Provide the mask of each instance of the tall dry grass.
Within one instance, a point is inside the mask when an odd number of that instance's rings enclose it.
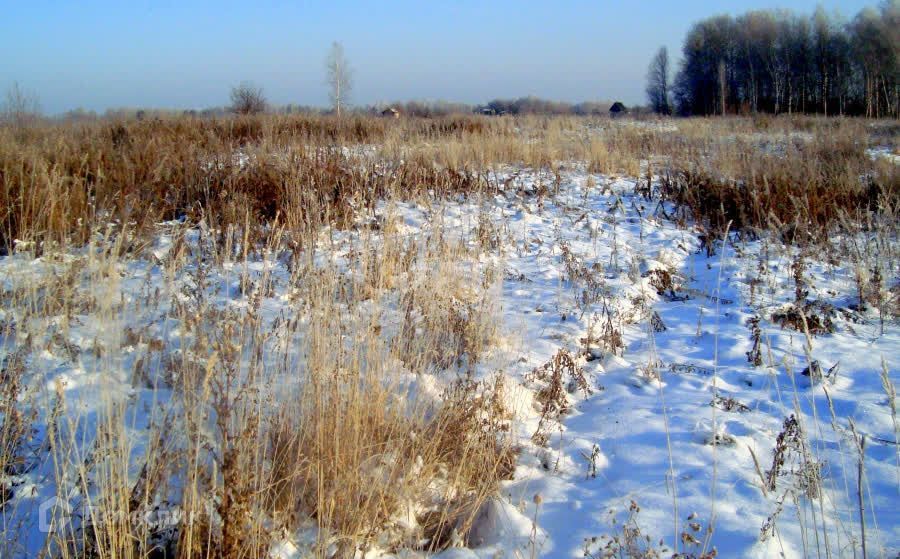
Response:
[[[731,220],[739,227],[810,222],[817,227],[835,222],[837,209],[854,210],[897,202],[897,167],[885,158],[873,163],[864,150],[874,143],[896,148],[897,129],[888,123],[870,125],[864,120],[799,117],[624,121],[567,117],[455,117],[391,120],[368,117],[255,116],[218,119],[181,118],[35,126],[25,131],[0,128],[0,243],[7,251],[18,241],[38,248],[61,243],[83,244],[97,224],[128,223],[139,233],[161,220],[205,214],[226,220],[248,205],[255,219],[271,220],[278,213],[310,227],[332,220],[345,221],[348,213],[389,193],[409,197],[429,191],[473,193],[490,185],[484,176],[501,165],[520,165],[552,172],[568,162],[586,162],[593,171],[634,176],[650,173],[664,176],[664,196],[689,207],[695,218],[712,219],[716,228]]]
[[[491,343],[497,326],[489,304],[498,274],[485,269],[482,283],[471,285],[478,261],[462,244],[444,242],[439,228],[431,238],[407,239],[390,233],[366,239],[349,267],[317,264],[314,251],[294,251],[290,275],[250,274],[247,267],[260,261],[250,253],[277,254],[286,229],[276,224],[261,246],[251,247],[252,230],[248,209],[242,228],[220,233],[211,228],[193,238],[191,224],[172,224],[173,248],[161,263],[166,279],[161,289],[148,290],[135,301],[118,280],[131,256],[128,233],[92,239],[81,257],[62,264],[56,273],[28,274],[3,296],[17,329],[10,339],[21,346],[24,358],[43,347],[84,360],[83,349],[70,341],[70,327],[80,323],[103,324],[87,366],[96,376],[95,409],[88,414],[63,384],[44,396],[46,467],[59,494],[77,505],[74,519],[64,507],[55,512],[58,528],[48,532],[44,551],[59,557],[267,557],[273,542],[301,530],[312,530],[309,552],[317,556],[351,557],[368,549],[438,549],[464,540],[483,502],[496,494],[500,480],[510,477],[514,461],[501,380],[476,381],[465,374],[439,394],[426,391],[427,377],[449,368],[465,371]],[[13,466],[27,411],[16,394],[3,399],[4,465]],[[222,269],[237,265],[240,306],[232,307],[218,295],[230,280]],[[10,362],[4,366],[6,392],[17,392],[28,372]],[[265,319],[265,303],[289,294],[293,302],[287,315]],[[167,338],[154,334],[154,310],[162,309],[161,319],[178,324],[179,335]],[[122,375],[144,401],[137,410],[121,397]],[[120,328],[136,315],[147,315],[143,332]],[[147,522],[159,511],[178,510],[176,522]],[[122,369],[123,359],[134,351],[140,354],[130,372]],[[301,246],[315,246],[316,238],[295,232]],[[9,552],[14,554],[16,530],[9,530]]]
[[[392,221],[374,222],[375,206],[383,200],[406,199],[433,205],[445,196],[476,196],[500,189],[496,171],[512,166],[539,169],[551,187],[567,165],[643,178],[647,194],[673,202],[713,240],[729,227],[747,234],[773,226],[787,240],[805,242],[831,229],[880,228],[883,239],[892,234],[898,194],[896,165],[867,156],[869,145],[896,145],[897,129],[856,120],[748,118],[647,121],[532,117],[400,119],[259,116],[221,119],[188,118],[37,126],[23,130],[0,129],[0,245],[6,254],[24,252],[54,263],[47,271],[4,284],[2,338],[19,348],[2,362],[0,465],[7,474],[24,465],[36,420],[47,426],[41,445],[57,494],[72,497],[88,513],[49,532],[44,550],[61,557],[265,557],[273,541],[287,534],[310,531],[311,554],[348,557],[368,549],[438,549],[464,540],[482,503],[493,495],[515,466],[501,379],[476,381],[468,373],[495,342],[498,271],[482,265],[465,242],[448,242],[439,227],[411,238],[398,235]],[[98,389],[96,416],[84,417],[64,385],[29,391],[27,358],[43,348],[78,359],[85,351],[70,341],[71,326],[87,322],[110,325],[105,338],[94,343],[90,371],[112,387],[122,382],[123,363],[131,363],[127,381],[143,394],[152,412],[138,422],[118,392]],[[164,282],[126,301],[122,286],[128,263],[157,260]],[[116,327],[135,315],[177,325],[178,337]],[[328,231],[353,228],[360,244],[348,255],[329,244]],[[168,508],[181,511],[174,523],[135,522],[132,514]],[[442,394],[429,394],[425,379],[451,369],[461,374]],[[871,246],[855,246],[861,275],[885,250],[876,238]],[[276,258],[287,263],[288,275],[250,273],[251,266]],[[173,248],[160,258],[150,250],[164,221]],[[241,306],[223,305],[220,294],[236,279]],[[290,314],[272,319],[265,304],[278,296]],[[15,528],[6,527],[7,552],[15,552]],[[10,489],[0,484],[0,505]]]

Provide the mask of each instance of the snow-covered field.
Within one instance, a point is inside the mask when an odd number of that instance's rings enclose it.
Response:
[[[899,383],[900,325],[890,309],[857,306],[855,274],[849,262],[811,251],[798,260],[796,249],[771,238],[718,241],[712,255],[701,249],[696,229],[675,219],[673,206],[635,194],[635,179],[591,174],[576,162],[564,165],[558,185],[549,176],[512,167],[499,172],[496,183],[505,186],[497,195],[420,203],[379,203],[374,220],[392,227],[323,231],[314,261],[353,276],[356,250],[382,250],[385,237],[415,241],[436,236],[462,244],[460,264],[476,284],[491,269],[497,278],[488,289],[498,333],[472,370],[476,381],[503,374],[517,456],[515,474],[478,513],[466,548],[443,551],[441,557],[667,557],[678,551],[689,557],[746,557],[860,557],[864,535],[869,557],[898,557],[900,546],[900,453],[893,387]],[[36,258],[26,251],[0,259],[2,290],[24,302],[60,296],[42,285],[55,277],[70,297],[38,324],[23,324],[15,306],[0,310],[4,370],[17,364],[27,369],[22,397],[37,416],[25,461],[8,471],[2,515],[11,556],[34,556],[45,545],[45,503],[69,507],[98,489],[76,469],[48,458],[61,421],[54,408],[63,397],[71,417],[67,434],[81,451],[70,462],[88,462],[102,419],[112,406],[126,420],[131,455],[138,456],[150,443],[148,425],[164,421],[175,391],[161,380],[170,362],[183,358],[178,302],[190,309],[193,291],[204,290],[222,314],[259,308],[262,330],[275,331],[297,311],[289,258],[276,251],[215,263],[203,262],[201,246],[212,236],[202,228],[166,222],[151,245],[128,255],[117,239],[99,239],[93,246],[66,254]],[[465,371],[459,362],[428,376],[403,375],[403,360],[395,360],[402,398],[435,398]],[[828,331],[808,335],[776,320],[796,301],[798,289]],[[316,532],[304,529],[275,538],[272,556],[302,557]],[[271,406],[301,378],[270,379]],[[290,357],[304,335],[269,342]],[[383,317],[386,337],[401,319],[396,301]],[[883,290],[896,298],[897,270],[894,266],[883,280]],[[397,557],[415,557],[420,551],[396,551]],[[120,256],[108,258],[109,246],[119,246]],[[376,545],[369,555],[391,554]],[[28,344],[28,358],[16,356]]]

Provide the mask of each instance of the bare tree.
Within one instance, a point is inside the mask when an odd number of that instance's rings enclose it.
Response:
[[[727,93],[726,95],[727,88],[726,71],[727,67],[724,59],[720,59],[718,63],[717,70],[719,89],[719,99],[722,117],[726,114],[727,104]]]
[[[820,8],[807,17],[783,10],[749,12],[738,17],[720,16],[705,19],[692,26],[684,41],[682,62],[672,91],[681,114],[710,114],[741,111],[792,112],[835,114],[862,114],[873,117],[887,116],[896,118],[900,111],[900,74],[897,70],[900,57],[900,0],[883,0],[878,8],[866,8],[849,22]]]
[[[14,126],[19,127],[27,125],[37,119],[40,114],[40,105],[36,94],[23,90],[16,81],[7,91],[5,102],[0,113],[0,120],[4,121]]]
[[[329,87],[329,96],[333,107],[338,117],[340,117],[342,109],[347,105],[352,88],[352,72],[345,56],[343,46],[337,42],[333,42],[332,46],[326,59],[326,69],[327,75],[326,82]]]
[[[250,82],[245,81],[232,88],[231,93],[231,107],[232,111],[238,114],[256,114],[266,111],[267,103],[262,88],[259,88]]]
[[[669,101],[669,61],[668,52],[666,47],[661,47],[652,60],[648,69],[646,93],[652,108],[656,113],[668,115],[671,114],[671,107]]]
[[[859,89],[863,98],[864,114],[871,117],[886,116],[897,116],[900,112],[900,85],[897,80],[900,76],[897,70],[900,59],[900,32],[897,27],[900,22],[900,2],[896,1],[883,4],[880,13],[873,8],[865,8],[850,25],[853,52],[860,68],[860,82]]]

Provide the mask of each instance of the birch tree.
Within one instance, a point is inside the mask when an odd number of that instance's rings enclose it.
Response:
[[[326,82],[329,87],[329,95],[332,106],[337,116],[340,117],[343,109],[348,103],[352,89],[352,72],[345,56],[343,47],[338,41],[333,43],[326,59],[326,69],[327,75]]]
[[[808,17],[786,11],[753,11],[733,19],[728,16],[717,16],[705,19],[692,26],[684,41],[682,62],[672,90],[680,114],[711,114],[738,111],[794,112],[832,114],[862,114],[872,117],[897,117],[900,111],[900,0],[884,0],[878,8],[867,8],[849,22],[820,8]],[[655,96],[647,89],[653,105]]]

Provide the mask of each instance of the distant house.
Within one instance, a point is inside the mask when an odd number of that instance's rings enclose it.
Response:
[[[628,108],[621,102],[617,101],[610,107],[609,112],[611,117],[619,117],[624,115],[628,113]]]
[[[392,107],[390,107],[381,112],[381,116],[388,118],[400,118],[400,111]]]

